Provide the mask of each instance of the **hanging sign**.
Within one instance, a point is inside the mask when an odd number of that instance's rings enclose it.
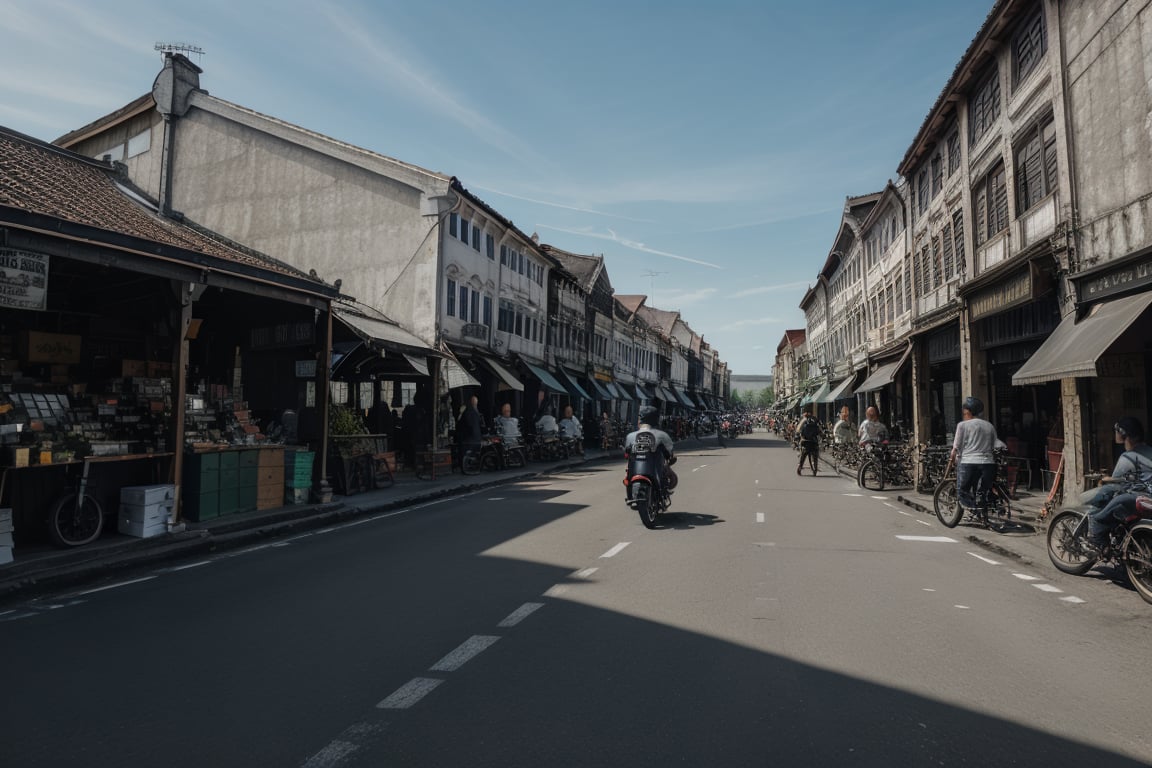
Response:
[[[49,255],[8,248],[0,248],[0,308],[35,310],[46,310],[46,304]]]

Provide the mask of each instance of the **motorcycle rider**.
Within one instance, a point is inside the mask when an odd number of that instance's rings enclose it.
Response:
[[[1112,483],[1124,483],[1129,476],[1134,475],[1139,482],[1152,485],[1152,446],[1146,445],[1143,425],[1136,417],[1126,416],[1115,422],[1114,429],[1117,443],[1123,443],[1125,449],[1110,476],[1101,478],[1101,485]],[[1135,512],[1135,502],[1138,494],[1127,492],[1118,492],[1103,507],[1091,514],[1089,526],[1089,543],[1101,551],[1107,547],[1110,531]]]
[[[956,466],[957,496],[963,509],[987,508],[989,492],[994,482],[997,468],[994,450],[1005,446],[997,437],[996,428],[989,422],[979,417],[984,408],[982,401],[970,395],[962,404],[962,421],[957,424],[950,459]]]
[[[637,444],[637,438],[643,433],[649,433],[654,439],[655,453],[658,458],[656,472],[658,481],[666,493],[671,493],[677,483],[676,475],[669,466],[674,459],[674,443],[668,434],[660,429],[660,415],[658,409],[651,405],[640,408],[638,429],[628,434],[625,440],[624,448],[625,456],[629,458]]]

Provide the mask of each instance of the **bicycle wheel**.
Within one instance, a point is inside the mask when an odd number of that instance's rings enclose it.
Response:
[[[858,471],[858,485],[863,488],[875,491],[883,491],[885,479],[882,465],[878,462],[870,459],[864,462],[860,467]]]
[[[465,450],[461,459],[461,469],[463,474],[468,475],[474,475],[479,473],[481,469],[480,457],[477,451],[473,450]]]
[[[809,460],[811,471],[813,476],[816,476],[818,471],[819,456],[819,452],[809,452]]]
[[[49,534],[55,545],[62,547],[76,547],[90,543],[100,536],[103,526],[103,513],[101,505],[89,494],[84,495],[82,504],[77,504],[77,494],[73,492],[64,495],[56,501],[51,510],[49,518]]]
[[[946,478],[938,483],[933,494],[933,499],[935,514],[945,527],[954,528],[958,525],[963,516],[963,510],[958,499],[955,479]]]

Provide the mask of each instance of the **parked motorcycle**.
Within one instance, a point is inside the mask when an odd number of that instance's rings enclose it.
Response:
[[[1123,566],[1132,585],[1145,601],[1152,604],[1152,490],[1144,485],[1129,484],[1126,492],[1143,493],[1136,500],[1136,511],[1110,531],[1108,544],[1101,550],[1089,544],[1089,523],[1091,514],[1099,510],[1102,506],[1089,504],[1060,512],[1050,522],[1047,535],[1047,546],[1050,559],[1060,571],[1073,575],[1084,575],[1101,562]]]
[[[627,457],[628,461],[624,483],[627,490],[626,497],[627,505],[638,512],[642,524],[649,529],[655,528],[658,516],[667,509],[670,503],[670,495],[676,484],[676,477],[670,466],[676,462],[675,455],[667,460],[664,470],[665,482],[660,482],[660,464],[665,461],[658,452],[659,448],[655,435],[645,431],[637,434],[632,448]]]

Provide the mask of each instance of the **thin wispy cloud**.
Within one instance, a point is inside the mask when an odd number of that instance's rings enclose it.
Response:
[[[770,285],[744,289],[731,294],[728,298],[743,298],[751,296],[772,293],[782,291],[793,291],[802,288],[806,290],[810,283],[804,281],[799,281],[784,284]]]
[[[748,319],[737,321],[720,327],[720,330],[725,331],[737,330],[750,327],[775,324],[781,322],[780,318],[768,317],[761,317],[763,318]]]
[[[829,207],[816,210],[809,210],[789,215],[765,218],[742,223],[692,230],[696,233],[704,234],[711,233],[736,231],[761,227],[802,220],[808,218],[824,215],[842,210],[842,207]]]
[[[703,266],[718,270],[724,270],[722,266],[709,262],[651,248],[640,242],[621,237],[617,233],[610,229],[605,233],[597,232],[590,229],[572,229],[542,224],[538,224],[537,227],[565,233],[613,242],[627,248],[641,252]]]
[[[362,55],[355,57],[369,76],[384,83],[391,89],[402,92],[429,111],[453,121],[466,128],[483,142],[522,162],[529,163],[542,163],[543,159],[516,136],[483,114],[469,106],[452,90],[435,79],[432,66],[426,61],[415,61],[405,58],[401,42],[388,36],[388,30],[380,24],[367,25],[332,6],[325,6],[323,12],[330,24]]]
[[[518,195],[484,186],[470,184],[469,187],[512,199],[519,200],[545,206],[585,213],[640,223],[656,223],[651,220],[630,217],[587,208]]]
[[[675,289],[652,291],[648,297],[647,305],[670,311],[675,310],[680,310],[687,306],[700,303],[714,297],[717,292],[716,288],[702,288],[691,291]]]

